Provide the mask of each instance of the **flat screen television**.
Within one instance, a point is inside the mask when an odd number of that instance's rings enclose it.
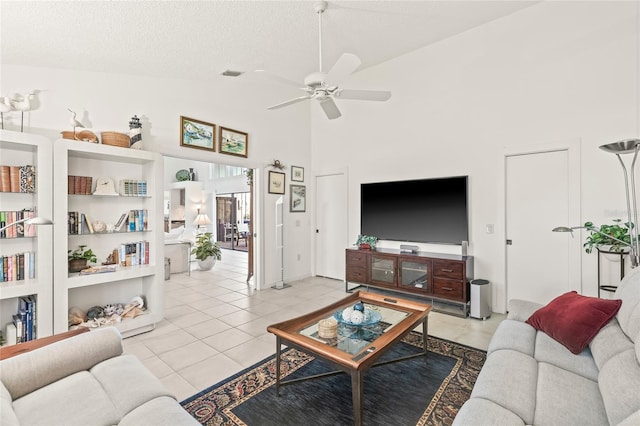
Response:
[[[460,244],[464,241],[468,241],[468,176],[451,177],[372,183],[361,183],[361,235],[372,235],[384,240],[388,240],[442,244]]]

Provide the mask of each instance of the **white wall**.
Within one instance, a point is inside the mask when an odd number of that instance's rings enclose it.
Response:
[[[581,140],[582,221],[591,220],[598,224],[624,215],[626,211],[621,168],[616,158],[598,149],[600,145],[622,139],[640,137],[640,36],[638,2],[545,2],[357,74],[342,86],[351,88],[388,89],[394,94],[388,102],[357,105],[355,101],[338,101],[344,117],[328,122],[316,104],[312,110],[312,158],[314,171],[345,166],[349,168],[349,233],[354,243],[359,231],[359,186],[363,182],[461,175],[470,175],[470,254],[475,255],[475,277],[488,279],[494,284],[494,311],[505,312],[504,258],[503,187],[503,156],[506,149],[574,140]],[[582,253],[583,293],[596,295],[596,256]],[[490,235],[485,233],[485,224],[495,224],[496,233]],[[451,248],[445,246],[428,249],[439,251]],[[532,220],[545,212],[532,212]]]
[[[276,158],[285,164],[309,167],[310,145],[310,120],[307,103],[277,111],[267,111],[265,107],[281,99],[297,95],[297,90],[276,84],[267,85],[246,75],[233,80],[213,74],[210,81],[193,81],[32,67],[2,64],[1,69],[0,93],[7,95],[38,90],[34,110],[25,114],[25,131],[44,135],[54,140],[58,138],[60,130],[71,130],[67,108],[77,111],[77,118],[97,133],[107,130],[128,132],[128,122],[135,113],[143,123],[143,145],[145,149],[180,158],[249,167],[258,169],[258,207],[263,214],[257,218],[261,229],[258,259],[263,286],[269,286],[281,277],[272,248],[275,234],[275,197],[266,195],[266,188],[260,180],[265,166]],[[248,159],[183,147],[179,145],[181,115],[248,132],[249,136]],[[310,264],[308,255],[297,261],[292,254],[285,259],[285,278],[309,275]],[[289,239],[286,243],[308,252],[310,236],[308,232]],[[5,129],[15,130],[20,128],[20,113],[5,114]]]

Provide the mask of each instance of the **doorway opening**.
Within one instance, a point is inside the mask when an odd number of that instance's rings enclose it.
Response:
[[[164,206],[165,256],[172,257],[168,247],[174,251],[175,240],[193,244],[197,235],[206,232],[211,233],[213,240],[218,242],[224,250],[221,263],[225,261],[224,253],[233,249],[234,256],[226,256],[246,266],[247,284],[254,275],[254,257],[253,224],[255,216],[253,182],[249,177],[253,175],[253,170],[242,167],[212,163],[183,158],[164,156]],[[198,267],[192,262],[193,256],[175,262],[171,259],[171,272],[185,272]],[[230,239],[223,223],[237,226],[230,228],[235,232]]]
[[[216,195],[217,229],[217,240],[222,248],[233,250],[248,251],[250,234],[249,232],[251,221],[250,199],[251,195],[250,191],[238,193],[220,194]]]

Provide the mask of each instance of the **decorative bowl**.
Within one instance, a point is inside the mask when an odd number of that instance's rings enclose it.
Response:
[[[360,323],[354,323],[347,321],[342,318],[342,311],[335,312],[333,316],[338,322],[346,325],[359,327],[375,325],[382,319],[380,312],[373,310],[369,310],[370,316],[368,321],[364,321]]]

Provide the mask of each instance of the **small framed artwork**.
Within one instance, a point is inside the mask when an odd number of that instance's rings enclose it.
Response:
[[[303,185],[290,185],[290,212],[306,212],[306,187]]]
[[[285,194],[285,173],[277,172],[273,171],[269,171],[268,180],[268,192],[274,194]]]
[[[180,117],[181,125],[181,134],[180,145],[192,148],[202,149],[211,151],[215,151],[215,124],[209,123],[202,121],[182,116]]]
[[[291,166],[291,180],[294,181],[300,182],[304,182],[304,168],[302,167],[295,166]]]
[[[248,134],[243,132],[219,126],[219,152],[225,154],[238,156],[248,158]]]

